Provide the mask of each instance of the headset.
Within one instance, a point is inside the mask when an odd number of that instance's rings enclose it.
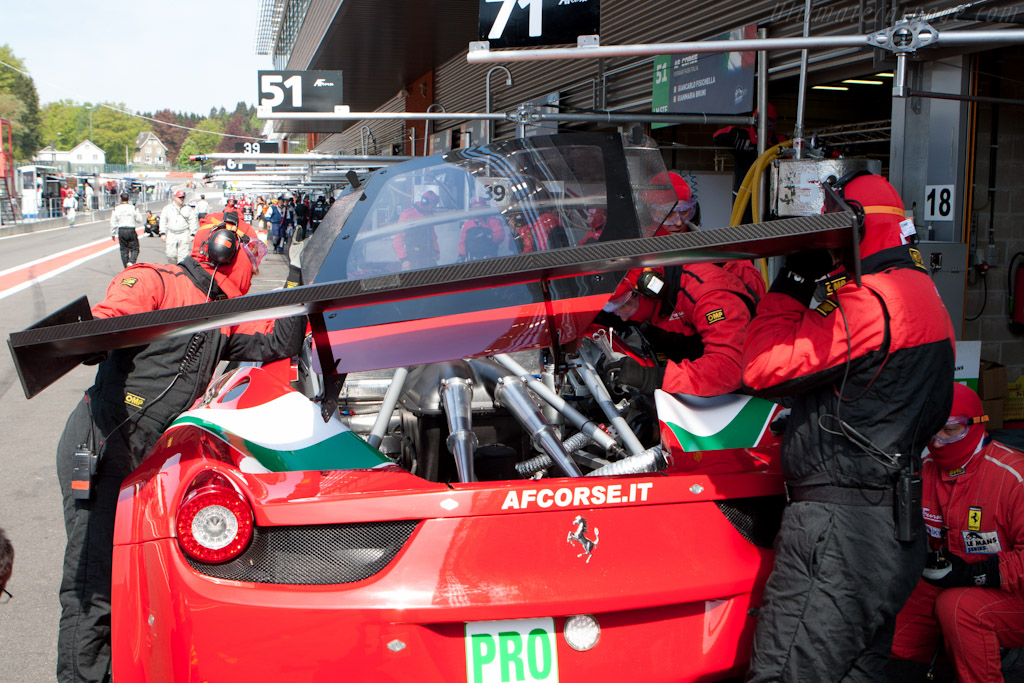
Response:
[[[865,169],[857,169],[847,173],[838,179],[834,176],[829,176],[824,185],[825,191],[825,213],[829,213],[843,210],[842,205],[835,205],[835,198],[830,196],[829,190],[854,214],[856,225],[856,230],[858,242],[863,240],[865,232],[865,211],[863,206],[859,201],[846,198],[845,190],[849,183],[857,178],[873,174]]]
[[[231,263],[237,255],[240,247],[239,235],[233,230],[225,227],[227,223],[223,223],[213,229],[200,248],[200,255],[204,256],[215,266],[222,266]]]

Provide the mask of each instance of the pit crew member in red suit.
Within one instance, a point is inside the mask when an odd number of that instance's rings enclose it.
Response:
[[[698,230],[701,224],[700,206],[689,185],[677,172],[667,172],[668,177],[676,193],[677,203],[656,232],[654,236]],[[747,290],[748,297],[757,303],[766,292],[765,282],[760,272],[749,259],[737,259],[716,263],[743,282]]]
[[[950,418],[930,443],[922,468],[924,522],[933,553],[920,581],[897,619],[891,655],[896,658],[930,662],[941,641],[955,668],[958,682],[1002,681],[1000,648],[1024,647],[1024,454],[994,441],[986,434],[984,410],[976,392],[957,383]]]
[[[476,216],[464,222],[461,229],[457,257],[458,262],[479,259],[496,257],[500,246],[506,236],[505,230],[500,220],[495,215],[489,216]],[[470,202],[470,209],[481,209],[487,206],[487,200],[481,197],[475,197]]]
[[[714,396],[739,390],[741,383],[741,356],[747,328],[762,291],[748,285],[724,264],[702,263],[630,272],[603,310],[617,314],[623,320],[647,324],[641,332],[667,364],[663,367],[646,367],[627,357],[606,365],[606,372],[617,384],[635,387],[642,393],[651,393],[659,387],[667,392],[706,396]],[[700,210],[686,181],[676,173],[668,173],[678,201],[656,232],[655,236],[695,230]],[[745,272],[741,262],[729,262],[738,273]],[[747,260],[747,267],[760,279],[759,274]]]
[[[598,242],[607,223],[607,210],[603,208],[592,208],[587,210],[587,221],[588,231],[576,245],[584,245]]]
[[[628,357],[607,364],[605,372],[613,383],[633,387],[645,394],[651,394],[658,388],[671,393],[682,393],[701,396],[716,396],[740,389],[742,348],[754,305],[741,281],[718,266],[708,262],[659,269],[629,272],[604,309],[619,316],[622,320],[640,324],[643,335],[666,362],[665,366],[646,367]]]
[[[413,230],[396,233],[393,238],[393,245],[403,270],[428,268],[436,265],[440,254],[436,233],[432,225],[416,225]],[[440,200],[439,196],[432,190],[426,190],[414,205],[401,212],[398,222],[403,223],[417,221],[432,216],[435,212]]]
[[[173,337],[142,346],[113,350],[98,366],[95,381],[67,421],[57,449],[57,469],[63,500],[67,541],[60,595],[62,610],[58,643],[57,679],[62,683],[109,680],[111,567],[115,510],[121,482],[142,460],[173,419],[204,393],[220,360],[272,361],[298,354],[305,331],[305,317],[287,319],[238,324],[191,335]],[[102,318],[174,308],[245,295],[266,249],[250,228],[239,233],[230,225],[199,229],[190,255],[175,265],[140,263],[122,270],[109,285],[105,299],[92,308],[93,317]],[[87,448],[99,457],[94,476],[89,477],[88,458],[75,457],[78,449]]]
[[[758,129],[757,124],[745,127],[737,126],[730,126],[717,130],[713,135],[713,142],[715,146],[728,149],[732,152],[734,164],[734,192],[738,191],[747,172],[758,156]],[[777,113],[773,104],[769,103],[765,109],[766,119],[766,135],[765,150],[787,140],[786,136],[778,133],[776,129],[777,121]],[[750,209],[749,204],[743,220],[744,223],[750,222]],[[758,117],[759,111],[754,110],[754,117]]]
[[[845,276],[832,276],[828,290],[817,283],[833,270],[833,256],[826,251],[787,256],[786,265],[760,303],[748,333],[743,355],[743,384],[756,395],[787,398],[791,411],[779,456],[790,496],[775,543],[775,565],[766,585],[755,631],[748,681],[838,681],[883,680],[897,614],[918,582],[926,554],[924,534],[898,528],[895,517],[912,525],[921,515],[913,504],[894,506],[894,488],[918,469],[919,454],[947,419],[952,401],[954,334],[949,316],[916,250],[907,243],[913,226],[903,219],[903,204],[895,189],[882,177],[868,174],[840,180],[834,185],[859,217],[862,286]],[[821,303],[811,309],[812,297]]]
[[[518,246],[520,253],[528,253],[538,251],[543,251],[568,246],[568,239],[564,228],[561,224],[558,215],[552,212],[546,212],[539,215],[535,221],[526,224],[520,228],[513,239]]]

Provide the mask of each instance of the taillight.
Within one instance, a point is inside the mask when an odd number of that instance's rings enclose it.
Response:
[[[253,532],[253,512],[248,502],[226,477],[212,470],[205,470],[194,479],[187,492],[177,515],[176,525],[178,542],[184,553],[200,562],[214,564],[230,561],[243,553],[251,540]]]

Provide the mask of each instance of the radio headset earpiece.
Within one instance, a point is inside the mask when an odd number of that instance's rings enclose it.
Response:
[[[636,291],[641,295],[647,298],[654,299],[660,298],[664,292],[665,280],[657,271],[646,267],[638,276],[636,286]]]
[[[849,183],[855,179],[864,176],[873,175],[871,172],[863,169],[856,169],[845,174],[837,179],[830,178],[830,184],[835,191],[843,201],[849,206],[855,217],[858,241],[862,241],[865,233],[865,213],[863,205],[858,200],[848,199],[845,195],[845,190]]]
[[[223,227],[227,224],[222,223],[211,231],[204,243],[201,251],[212,264],[219,267],[231,263],[237,255],[239,248],[239,240],[238,235],[234,230]]]

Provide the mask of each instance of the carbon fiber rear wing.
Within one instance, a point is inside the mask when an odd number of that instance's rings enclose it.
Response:
[[[425,270],[401,272],[379,277],[310,285],[185,307],[96,320],[86,319],[87,301],[81,299],[23,331],[10,334],[8,342],[26,397],[33,397],[84,360],[100,352],[152,343],[161,339],[244,322],[302,315],[316,316],[326,311],[490,288],[502,287],[591,274],[676,264],[774,256],[820,248],[857,248],[853,235],[854,216],[851,211],[647,238],[615,241],[443,266]]]

